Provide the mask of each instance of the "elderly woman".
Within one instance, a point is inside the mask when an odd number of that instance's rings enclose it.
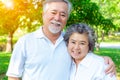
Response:
[[[93,29],[92,29],[88,26],[86,24],[82,24],[83,23],[79,24],[74,24],[70,26],[67,30],[65,36],[64,34],[64,39],[67,45],[67,47],[68,51],[71,56],[73,60],[72,66],[71,69],[71,73],[70,80],[116,80],[116,79],[115,75],[111,77],[110,74],[105,74],[105,70],[107,66],[104,62],[104,61],[103,57],[99,56],[95,54],[93,54],[93,52],[95,44],[96,39]]]

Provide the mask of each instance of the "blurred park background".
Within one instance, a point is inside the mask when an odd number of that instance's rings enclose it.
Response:
[[[117,76],[118,80],[120,80],[120,49],[119,45],[116,49],[115,47],[110,48],[106,47],[100,47],[101,42],[102,43],[113,44],[119,44],[120,46],[120,0],[70,0],[73,5],[73,9],[71,13],[67,24],[64,30],[71,24],[76,23],[80,23],[80,22],[89,24],[93,29],[94,27],[97,36],[97,40],[96,47],[94,52],[99,55],[101,55],[110,56],[113,60],[114,61],[116,66]],[[42,2],[45,0],[0,0],[0,80],[7,80],[7,77],[5,76],[12,51],[14,47],[14,45],[19,38],[25,34],[26,34],[39,28],[42,24]]]

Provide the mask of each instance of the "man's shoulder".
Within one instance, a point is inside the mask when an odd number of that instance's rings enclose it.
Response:
[[[32,32],[28,33],[24,35],[21,37],[19,38],[21,39],[25,39],[33,37],[34,33],[35,32]]]
[[[91,54],[92,59],[95,63],[104,64],[104,60],[103,57],[96,54]]]
[[[20,41],[33,40],[35,37],[36,31],[34,31],[29,33],[28,33],[22,36],[17,40]]]
[[[38,29],[32,32],[30,32],[21,37],[21,38],[25,38],[25,39],[29,38],[33,38],[41,33],[40,30],[41,32],[41,28]]]

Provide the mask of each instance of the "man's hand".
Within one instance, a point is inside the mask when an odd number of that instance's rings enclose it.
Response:
[[[110,57],[106,56],[103,56],[103,57],[105,61],[105,63],[109,65],[105,71],[106,74],[109,74],[110,72],[111,76],[116,75],[116,71],[114,62],[113,61]]]

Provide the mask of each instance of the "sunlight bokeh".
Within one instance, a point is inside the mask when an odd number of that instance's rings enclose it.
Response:
[[[11,0],[3,0],[1,1],[5,4],[6,8],[11,9],[15,8],[14,7],[13,1]]]

